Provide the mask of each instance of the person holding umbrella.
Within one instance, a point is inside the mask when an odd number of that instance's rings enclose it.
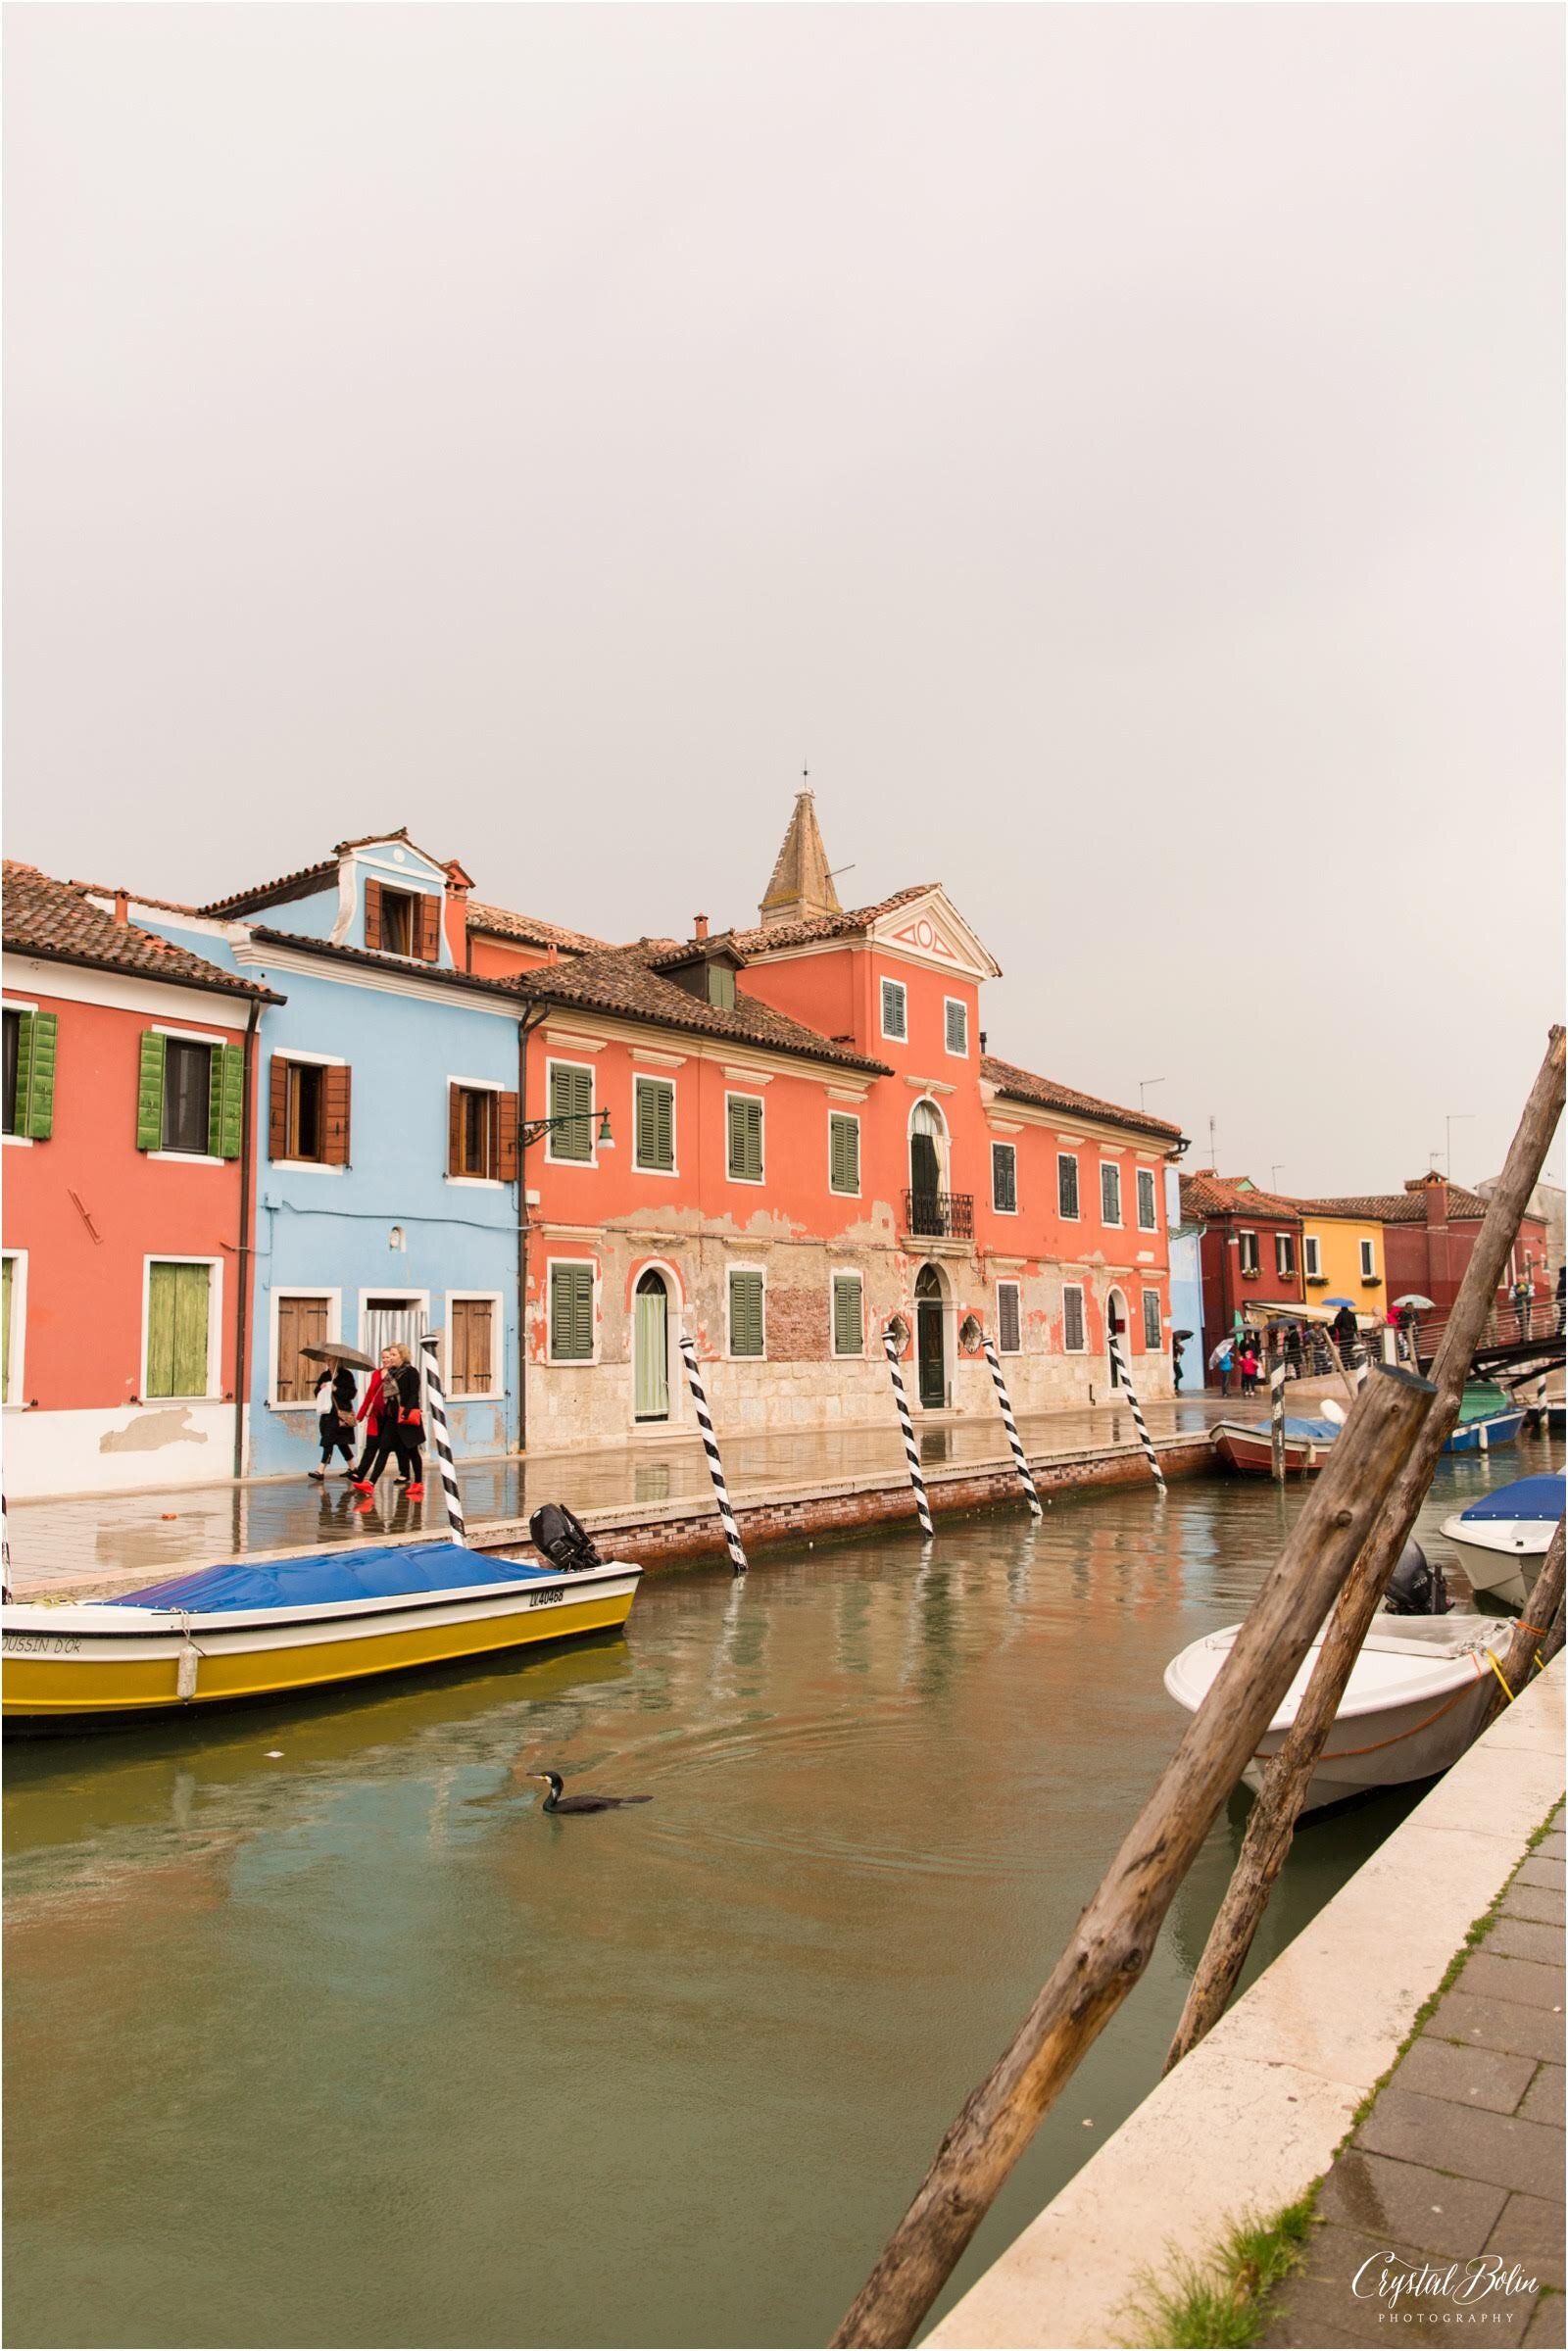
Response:
[[[353,1437],[357,1392],[350,1365],[368,1366],[369,1360],[361,1351],[338,1343],[301,1348],[301,1353],[321,1363],[315,1385],[321,1453],[320,1466],[307,1473],[318,1483],[325,1480],[335,1452],[342,1450],[345,1474],[352,1474]]]
[[[372,1376],[362,1410],[368,1415],[368,1444],[353,1482],[357,1491],[368,1497],[356,1507],[368,1510],[374,1486],[392,1458],[396,1456],[410,1499],[422,1499],[422,1422],[419,1375],[407,1346],[392,1343],[382,1350],[379,1370]]]

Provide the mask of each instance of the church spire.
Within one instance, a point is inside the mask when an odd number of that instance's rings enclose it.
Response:
[[[841,912],[840,903],[827,864],[826,854],[815,813],[813,794],[808,788],[797,795],[793,814],[759,913],[764,927]]]

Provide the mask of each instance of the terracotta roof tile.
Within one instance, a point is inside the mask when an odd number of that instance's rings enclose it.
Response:
[[[302,882],[323,877],[337,870],[337,858],[331,857],[294,871],[263,885],[238,892],[218,900],[204,903],[195,910],[207,916],[235,912],[246,907],[261,905],[284,895]]]
[[[6,947],[17,953],[87,967],[113,970],[268,1003],[286,1001],[263,985],[240,978],[133,924],[116,922],[112,915],[90,903],[82,887],[59,881],[28,865],[7,859],[4,865],[3,934]]]
[[[1241,1179],[1227,1179],[1200,1171],[1181,1178],[1181,1204],[1184,1219],[1230,1215],[1250,1215],[1284,1221],[1299,1221],[1302,1202],[1259,1190]]]
[[[742,953],[747,955],[862,932],[883,916],[906,903],[929,894],[937,885],[921,884],[903,889],[878,904],[792,922],[744,929],[728,934]]]
[[[489,994],[515,995],[516,983],[513,978],[488,978],[411,957],[370,951],[308,935],[294,934],[264,925],[248,925],[252,939],[338,960]]]
[[[1425,1223],[1426,1215],[1424,1197],[1426,1186],[1416,1179],[1399,1194],[1377,1196],[1348,1196],[1301,1203],[1320,1214],[1352,1216],[1387,1223]],[[1487,1204],[1480,1197],[1456,1185],[1447,1186],[1449,1215],[1464,1219],[1479,1219],[1485,1215]]]
[[[988,1054],[981,1057],[981,1073],[1002,1098],[1022,1101],[1068,1114],[1090,1117],[1153,1136],[1170,1145],[1184,1140],[1181,1128],[1142,1111],[1130,1110],[1052,1081]]]
[[[496,906],[469,900],[466,908],[468,929],[501,937],[514,938],[528,944],[546,948],[553,946],[575,955],[600,951],[610,947],[612,943],[544,919],[520,913]]]
[[[734,1009],[712,1005],[660,975],[656,966],[677,943],[646,940],[517,976],[509,986],[524,998],[648,1021],[662,1028],[713,1036],[880,1075],[890,1074],[886,1064],[858,1055],[739,990]]]

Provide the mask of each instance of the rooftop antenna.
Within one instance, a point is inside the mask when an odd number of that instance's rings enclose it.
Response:
[[[1139,1081],[1140,1091],[1140,1103],[1141,1111],[1145,1106],[1145,1098],[1148,1087],[1167,1082],[1162,1076]]]
[[[1451,1183],[1453,1175],[1451,1153],[1451,1128],[1453,1123],[1471,1120],[1477,1114],[1463,1113],[1450,1113],[1446,1115],[1446,1137],[1445,1169],[1447,1180]]]
[[[1210,1151],[1209,1165],[1217,1173],[1218,1168],[1216,1139],[1216,1118],[1211,1114],[1208,1121]]]
[[[1271,1190],[1277,1190],[1277,1178],[1286,1163],[1273,1163],[1270,1170]]]

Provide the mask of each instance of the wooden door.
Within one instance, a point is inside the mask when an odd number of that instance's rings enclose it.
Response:
[[[634,1299],[634,1416],[638,1423],[667,1421],[669,1417],[667,1295],[662,1278],[651,1272],[640,1278]]]

